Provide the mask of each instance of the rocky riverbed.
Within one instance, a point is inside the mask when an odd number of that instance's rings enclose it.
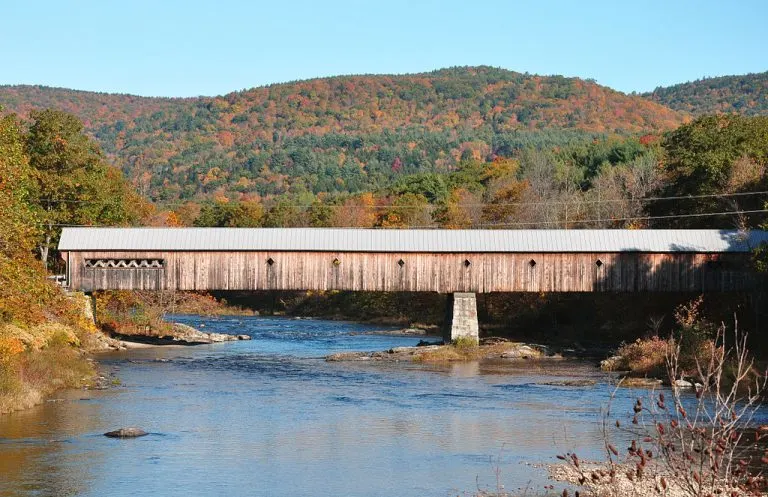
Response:
[[[109,350],[120,350],[128,348],[139,348],[151,346],[167,346],[171,345],[186,346],[209,344],[252,339],[248,334],[233,334],[209,332],[203,332],[191,326],[180,323],[172,323],[170,333],[165,335],[148,335],[111,333],[111,336],[101,335],[95,342],[99,345],[94,349]]]

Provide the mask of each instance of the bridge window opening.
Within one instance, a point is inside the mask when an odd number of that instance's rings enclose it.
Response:
[[[85,259],[83,267],[91,269],[162,269],[165,265],[164,259]]]
[[[275,262],[271,257],[267,259],[266,262],[269,266],[272,266]]]
[[[338,266],[342,263],[341,262],[338,258],[334,258],[334,260],[332,262],[334,266]]]
[[[403,259],[399,259],[397,263],[401,268],[405,265],[405,261]]]
[[[595,263],[598,268],[599,268],[603,266],[603,262],[599,259]]]
[[[531,259],[528,263],[528,265],[532,268],[534,268],[536,265],[537,264],[535,260]]]
[[[467,258],[463,263],[464,267],[468,268],[470,267],[472,263]]]

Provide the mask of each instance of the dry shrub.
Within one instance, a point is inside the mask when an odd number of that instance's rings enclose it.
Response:
[[[96,305],[96,317],[99,325],[107,331],[127,335],[164,336],[171,333],[171,325],[163,319],[164,311],[162,307],[142,298],[142,295],[135,292],[125,291],[106,291],[95,293]]]
[[[616,369],[623,370],[627,370],[637,375],[658,377],[663,375],[666,370],[666,356],[674,341],[668,339],[666,340],[655,336],[647,339],[639,339],[632,343],[623,345],[619,348],[618,355],[622,358],[615,366]]]
[[[730,344],[712,348],[706,358],[697,360],[692,379],[696,385],[695,393],[678,387],[675,380],[681,376],[682,347],[680,343],[668,348],[666,358],[667,378],[672,385],[671,392],[650,392],[646,398],[637,398],[628,417],[616,416],[611,411],[613,395],[603,416],[602,427],[605,439],[606,463],[586,466],[574,452],[558,456],[568,467],[554,469],[553,476],[578,485],[592,496],[653,495],[699,497],[721,495],[730,497],[751,495],[763,496],[768,488],[761,470],[768,464],[768,451],[763,455],[754,453],[753,442],[762,436],[752,422],[753,416],[761,406],[768,374],[754,376],[754,362],[746,347],[746,334],[739,334],[737,322]],[[614,429],[631,439],[629,447],[625,449],[612,442]],[[726,343],[725,327],[721,325],[714,338],[715,343]]]
[[[670,350],[679,348],[678,360],[681,376],[691,376],[695,374],[699,363],[706,362],[717,352],[716,342],[714,338],[717,333],[717,327],[702,317],[701,309],[703,304],[703,298],[701,296],[685,304],[679,306],[675,309],[674,316],[677,327],[669,338],[664,339],[656,335],[650,338],[638,339],[634,342],[622,345],[617,352],[618,360],[604,362],[604,369],[613,370],[629,371],[632,375],[665,378],[667,371],[667,360]]]

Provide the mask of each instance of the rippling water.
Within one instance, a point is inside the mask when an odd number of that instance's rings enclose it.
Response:
[[[612,389],[607,377],[588,364],[575,362],[515,363],[490,362],[435,366],[406,363],[327,363],[321,358],[330,353],[349,350],[379,350],[418,343],[419,338],[364,334],[382,328],[342,322],[272,318],[204,318],[196,316],[173,316],[174,320],[213,331],[251,335],[254,340],[206,346],[135,350],[99,356],[103,368],[115,371],[123,385],[104,392],[69,391],[34,409],[0,417],[0,496],[40,495],[133,496],[227,495],[232,496],[446,496],[496,487],[496,467],[507,489],[544,485],[547,476],[529,463],[551,462],[558,453],[574,449],[584,457],[597,456],[602,442],[598,411]],[[103,438],[106,431],[135,424],[152,433],[135,441]],[[594,386],[560,386],[550,384],[573,379],[596,379]],[[637,391],[620,390],[617,403],[628,408]]]

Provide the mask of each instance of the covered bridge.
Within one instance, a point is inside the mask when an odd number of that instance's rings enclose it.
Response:
[[[750,251],[768,239],[768,231],[741,232],[725,230],[393,230],[304,228],[64,228],[58,248],[67,266],[66,277],[70,288],[88,292],[109,289],[142,290],[300,290],[416,291],[470,294],[478,292],[681,292],[742,291],[752,289],[756,281],[750,265]]]

